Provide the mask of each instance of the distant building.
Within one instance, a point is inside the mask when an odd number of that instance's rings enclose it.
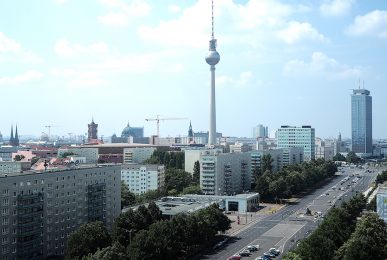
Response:
[[[121,171],[121,179],[128,187],[130,191],[136,194],[142,194],[149,191],[154,190],[159,190],[164,188],[165,178],[165,173],[164,175],[165,170],[164,165],[154,165],[146,164],[148,165],[136,164],[123,164]]]
[[[229,195],[242,193],[251,189],[251,180],[250,153],[221,153],[218,151],[208,150],[202,152],[200,156],[200,186],[203,192],[208,195],[221,195],[225,194]]]
[[[128,148],[124,148],[123,153],[123,163],[143,163],[150,158],[156,149],[156,147],[130,147]]]
[[[111,166],[69,168],[61,171],[34,172],[30,171],[21,173],[9,174],[5,177],[0,177],[0,189],[2,196],[2,231],[0,235],[2,243],[1,259],[45,259],[50,256],[64,256],[68,237],[84,223],[100,220],[110,230],[114,220],[121,213],[121,188],[121,180],[120,176],[121,166]]]
[[[3,137],[0,131],[0,145],[3,144]]]
[[[3,146],[1,147],[0,148],[0,161],[12,161],[12,154],[17,152],[19,149],[18,147],[10,146]]]
[[[98,124],[96,124],[94,123],[94,119],[91,120],[93,121],[89,124],[88,125],[88,143],[92,143],[94,141],[92,140],[97,140],[98,138]]]
[[[194,136],[192,128],[192,125],[190,121],[190,123],[188,133],[188,143],[190,144],[194,143]]]
[[[267,126],[263,126],[262,124],[258,124],[257,126],[253,127],[252,132],[252,137],[255,138],[265,138],[269,137],[268,128]]]
[[[145,137],[144,136],[144,127],[131,127],[129,123],[129,121],[127,125],[127,126],[122,130],[121,137],[117,137],[116,133],[112,135],[111,140],[112,143],[144,143],[149,144],[149,138]]]
[[[334,155],[337,153],[337,145],[335,140],[327,139],[324,140],[320,138],[316,138],[315,141],[315,158],[318,159],[320,158],[326,160],[332,160]]]
[[[77,147],[70,147],[72,146],[65,148],[59,148],[58,151],[58,157],[63,157],[67,152],[67,154],[71,153],[76,156],[83,157],[85,157],[86,161],[86,163],[90,164],[94,164],[98,162],[98,156],[99,158],[98,152],[98,148],[88,147],[81,147],[83,146]]]
[[[351,115],[352,143],[352,151],[356,153],[361,153],[369,155],[372,155],[372,96],[370,96],[370,91],[363,89],[354,89],[351,98]]]
[[[242,143],[236,142],[235,144],[229,145],[230,151],[231,153],[236,152],[247,152],[251,150],[252,150],[250,145],[246,144],[247,143]]]
[[[302,147],[304,150],[304,160],[306,161],[315,160],[315,129],[310,126],[295,127],[293,126],[281,126],[281,128],[277,130],[277,148]]]

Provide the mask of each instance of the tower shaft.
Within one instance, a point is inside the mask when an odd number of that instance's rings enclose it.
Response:
[[[215,145],[216,143],[216,112],[215,93],[215,65],[211,65],[210,69],[211,73],[211,80],[210,99],[210,120],[209,137],[208,144],[211,145]]]

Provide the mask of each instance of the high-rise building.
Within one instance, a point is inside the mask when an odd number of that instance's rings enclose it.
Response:
[[[268,131],[268,127],[266,126],[261,125],[263,124],[258,124],[257,126],[253,127],[252,133],[252,137],[255,138],[267,138],[269,136]]]
[[[251,158],[249,153],[222,153],[214,149],[202,151],[199,162],[200,164],[200,187],[205,194],[210,195],[229,195],[241,193],[250,190],[251,186]]]
[[[121,188],[120,165],[97,166],[71,167],[62,170],[28,171],[13,173],[1,174],[0,188],[2,199],[2,230],[0,237],[2,244],[2,249],[0,253],[0,259],[47,259],[51,256],[65,256],[67,240],[71,233],[78,229],[80,225],[88,222],[101,221],[110,230],[114,220],[121,213]]]
[[[214,17],[213,12],[214,8],[213,1],[212,2],[212,30],[211,39],[209,42],[209,52],[205,58],[206,62],[210,65],[211,77],[211,84],[210,107],[210,121],[209,134],[208,145],[212,146],[216,144],[216,115],[215,92],[215,66],[220,60],[220,56],[216,49],[217,44],[217,40],[214,37]]]
[[[363,88],[364,89],[354,89],[351,98],[351,112],[352,118],[351,122],[352,136],[352,151],[356,153],[372,154],[372,98],[369,91]]]
[[[97,140],[98,138],[98,124],[96,124],[94,123],[94,119],[91,120],[93,121],[89,124],[88,125],[88,142],[91,142],[93,140]]]
[[[293,126],[281,126],[281,128],[277,130],[277,147],[280,148],[299,147],[303,147],[304,151],[304,161],[309,161],[315,159],[315,129],[310,126],[295,127]]]

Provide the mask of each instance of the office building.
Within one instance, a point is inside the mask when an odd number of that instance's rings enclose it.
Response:
[[[303,160],[306,161],[315,160],[315,129],[310,126],[294,127],[296,126],[281,126],[281,128],[277,130],[277,148],[301,147],[305,150],[303,152],[304,156]]]
[[[121,212],[120,186],[121,182],[120,173],[121,165],[106,165],[96,167],[91,166],[75,167],[60,170],[46,171],[28,171],[21,173],[9,174],[5,177],[1,177],[0,186],[2,213],[2,230],[1,234],[2,248],[0,255],[0,259],[44,259],[50,256],[63,256],[66,252],[66,245],[68,237],[84,223],[95,221],[102,221],[110,230],[114,220]]]
[[[149,191],[154,190],[160,190],[164,188],[165,177],[164,172],[165,172],[164,165],[155,165],[127,164],[123,164],[121,171],[121,178],[125,183],[128,187],[130,191],[136,194],[142,194]]]
[[[200,186],[204,194],[211,195],[229,195],[242,193],[251,189],[251,180],[250,153],[223,153],[213,150],[202,151],[200,158]]]
[[[252,133],[252,137],[255,138],[267,138],[269,137],[268,128],[267,126],[263,126],[262,124],[258,124],[257,126],[253,127]]]
[[[367,155],[372,155],[372,98],[369,91],[365,89],[354,89],[351,98],[351,112],[352,146],[352,151],[356,153],[361,153]]]

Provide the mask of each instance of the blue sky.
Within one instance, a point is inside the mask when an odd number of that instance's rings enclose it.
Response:
[[[189,1],[167,0],[160,1],[118,0],[54,0],[26,1],[0,1],[0,75],[1,108],[0,132],[8,136],[11,123],[18,124],[20,133],[38,135],[46,130],[45,125],[54,125],[51,134],[85,133],[92,116],[99,125],[99,133],[108,136],[114,133],[119,134],[128,121],[134,126],[144,126],[146,135],[154,134],[157,126],[152,122],[145,122],[144,118],[152,118],[159,114],[165,117],[186,117],[191,119],[194,131],[208,130],[209,92],[210,71],[204,60],[210,36],[210,22],[211,4],[209,0]],[[336,137],[339,131],[346,137],[350,137],[350,89],[358,88],[360,78],[373,97],[373,134],[375,138],[387,137],[386,111],[387,81],[387,2],[383,0],[368,1],[350,0],[293,1],[267,0],[215,0],[215,34],[221,59],[217,67],[217,130],[228,136],[251,136],[251,127],[259,123],[269,126],[270,132],[283,125],[298,125],[309,124],[316,128],[316,137]],[[161,136],[187,135],[189,121],[163,121],[160,126]]]

